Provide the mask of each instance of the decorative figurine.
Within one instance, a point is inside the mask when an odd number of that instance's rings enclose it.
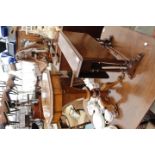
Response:
[[[117,104],[111,103],[109,95],[110,89],[111,89],[116,85],[122,82],[125,76],[125,74],[120,75],[122,76],[117,77],[119,78],[114,82],[110,82],[102,84],[103,85],[99,88],[92,88],[93,83],[92,85],[90,85],[87,80],[87,85],[92,86],[89,88],[93,89],[89,92],[91,92],[91,96],[87,103],[87,110],[89,114],[92,118],[92,120],[93,124],[96,129],[107,128],[108,129],[115,128],[115,129],[118,127],[111,125],[111,123],[114,118],[118,117],[119,114]]]
[[[110,124],[113,120],[115,117],[115,115],[111,112],[103,107],[102,105],[102,108],[99,104],[99,99],[94,99],[92,97],[90,101],[88,101],[88,105],[87,106],[89,115],[92,117],[92,122],[94,126],[95,129],[97,129],[112,128],[109,126],[111,126]],[[118,127],[112,126],[116,128]]]

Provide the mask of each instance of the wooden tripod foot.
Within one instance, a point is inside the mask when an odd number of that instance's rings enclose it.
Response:
[[[134,76],[136,69],[138,66],[140,62],[144,56],[144,54],[143,53],[139,53],[135,58],[131,59],[127,65],[127,73],[130,79],[132,79]]]

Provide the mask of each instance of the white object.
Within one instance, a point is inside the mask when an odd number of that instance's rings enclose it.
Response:
[[[144,46],[148,46],[148,43],[146,42],[145,41]]]
[[[113,125],[110,125],[104,128],[105,129],[119,129],[117,127]]]
[[[104,117],[101,113],[97,112],[95,112],[93,116],[93,124],[96,130],[97,129],[101,129],[105,128],[105,121]]]
[[[74,109],[73,105],[70,105],[66,107],[63,112],[63,115],[66,116],[68,121],[66,121],[70,124],[67,124],[71,126],[69,127],[73,127],[78,125],[81,124],[85,123],[85,121],[87,117],[87,116],[86,112],[82,110],[78,110],[78,112]]]
[[[100,97],[98,100],[98,103],[100,107],[102,112],[104,112],[105,108],[102,102],[102,99]]]
[[[70,116],[75,119],[78,120],[80,118],[80,114],[78,114],[72,107],[70,110]]]
[[[16,129],[11,125],[7,125],[6,124],[5,129]]]
[[[105,119],[108,123],[108,124],[112,122],[114,118],[113,114],[111,113],[113,112],[111,112],[106,109],[104,112],[104,115]]]
[[[83,80],[86,85],[90,90],[93,89],[93,85],[91,81],[87,78],[86,78]]]
[[[43,105],[43,113],[45,118],[49,118],[51,115],[50,111],[48,107],[49,106]]]
[[[9,121],[17,121],[17,117],[16,114],[12,114],[14,115],[9,115],[7,116]]]
[[[46,99],[47,97],[47,93],[46,92],[42,92],[42,99]]]
[[[58,126],[56,123],[52,124],[51,128],[52,127],[54,129],[58,129]]]
[[[95,99],[91,98],[88,102],[87,107],[89,115],[93,115],[93,114],[95,111],[98,112],[100,111],[100,107],[98,103]]]
[[[81,115],[77,113],[74,108],[73,105],[69,105],[65,110],[65,113],[67,113],[69,117],[74,118],[72,119],[78,120],[80,116]]]
[[[52,63],[48,63],[48,66],[47,68],[50,72],[52,69]]]
[[[90,98],[90,99],[87,104],[87,109],[90,116],[92,116],[92,118],[93,124],[95,129],[105,129],[103,128],[112,129],[117,127],[110,125],[109,125],[106,128],[106,121],[108,125],[109,124],[110,124],[113,121],[114,117],[113,113],[106,109],[105,108],[102,103],[100,98]]]

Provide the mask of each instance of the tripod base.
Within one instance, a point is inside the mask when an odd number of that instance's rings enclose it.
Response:
[[[128,61],[130,62],[127,64],[127,73],[130,79],[132,79],[134,76],[136,69],[138,66],[140,62],[144,56],[144,54],[142,53],[138,53],[140,54],[136,55],[136,57]]]

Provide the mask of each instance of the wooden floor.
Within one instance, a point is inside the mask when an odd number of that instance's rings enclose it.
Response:
[[[115,119],[113,123],[117,125],[121,128],[136,128],[146,113],[149,109],[155,99],[155,79],[154,81],[155,67],[154,63],[155,57],[155,39],[144,35],[137,32],[132,31],[126,28],[116,27],[105,27],[105,28],[102,34],[102,38],[106,38],[110,35],[114,35],[114,41],[113,43],[116,49],[118,50],[126,56],[130,58],[134,57],[137,54],[141,52],[145,54],[136,71],[136,75],[133,79],[129,79],[126,75],[126,77],[122,86],[123,87],[116,87],[116,91],[119,95],[119,99],[118,101],[118,96],[114,95],[117,93],[112,92],[111,95],[115,97],[114,98],[119,107],[119,111],[120,115],[119,118]],[[148,42],[148,46],[144,46],[144,42]]]

